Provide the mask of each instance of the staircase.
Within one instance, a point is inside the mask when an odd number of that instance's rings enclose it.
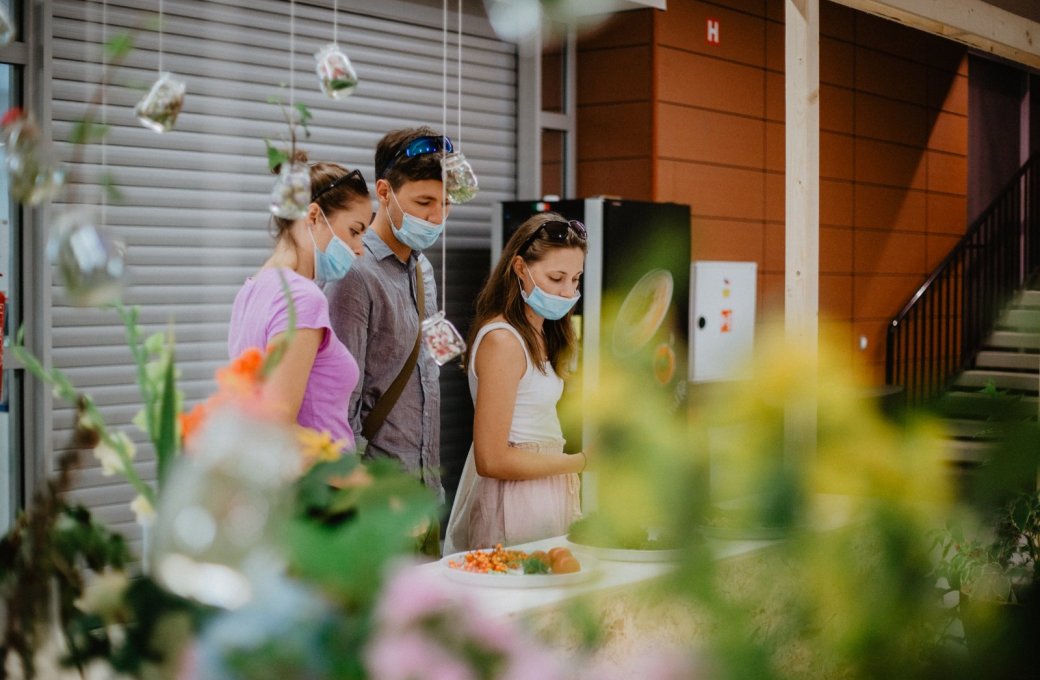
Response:
[[[939,411],[945,416],[951,438],[947,461],[956,466],[970,468],[984,463],[1003,434],[1008,423],[1036,420],[1040,406],[1040,286],[1021,290],[997,319],[993,330],[975,356],[969,368],[954,378],[939,401]]]
[[[908,407],[936,407],[947,420],[952,437],[947,457],[954,472],[970,470],[986,462],[1015,423],[1036,422],[1040,402],[1040,178],[1040,154],[1023,165],[989,207],[969,227],[963,237],[889,325],[886,343],[886,383],[901,387]]]

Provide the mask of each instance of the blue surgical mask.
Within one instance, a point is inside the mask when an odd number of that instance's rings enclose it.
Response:
[[[393,234],[397,240],[413,250],[422,251],[435,243],[443,231],[445,223],[435,224],[417,217],[404,211],[401,207],[392,188],[390,192],[396,204],[403,214],[401,228],[398,229],[390,217],[390,222]],[[389,210],[386,211],[389,219]]]
[[[318,247],[313,232],[309,230],[310,235],[314,244],[315,260],[315,279],[326,282],[335,281],[341,279],[347,274],[357,257],[355,253],[336,234],[322,211],[322,217],[333,236],[323,253]]]
[[[547,293],[535,283],[531,294],[525,293],[521,280],[520,288],[522,297],[535,313],[548,320],[558,320],[565,316],[574,306],[581,296],[579,291],[575,291],[575,296],[568,298]],[[528,273],[534,282],[534,278],[528,268]]]

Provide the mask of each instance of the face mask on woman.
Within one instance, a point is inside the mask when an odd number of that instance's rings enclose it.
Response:
[[[313,232],[309,229],[310,236],[314,244],[315,262],[315,279],[326,282],[332,282],[343,278],[349,271],[357,256],[334,232],[326,216],[322,213],[322,217],[333,236],[323,253],[318,247]]]
[[[547,293],[535,283],[531,294],[525,293],[523,289],[523,281],[520,282],[521,296],[536,314],[548,320],[558,320],[567,314],[581,297],[580,291],[576,291],[573,297],[568,298]],[[534,283],[534,278],[529,269],[525,266]]]
[[[390,193],[398,207],[403,213],[402,223],[399,230],[390,217],[390,223],[393,234],[398,241],[414,250],[421,251],[434,244],[443,231],[445,223],[437,224],[424,220],[406,212],[401,207],[394,192],[390,188]],[[387,212],[389,219],[389,208]]]

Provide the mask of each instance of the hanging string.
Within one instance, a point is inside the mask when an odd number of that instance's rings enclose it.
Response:
[[[289,76],[290,80],[289,89],[289,115],[294,116],[293,112],[294,108],[294,63],[295,41],[295,0],[290,0],[290,36],[289,59]],[[295,160],[290,159],[290,164]]]
[[[163,58],[164,54],[163,47],[164,17],[163,0],[159,0],[158,13],[158,71],[161,75],[163,71]]]
[[[442,0],[442,119],[441,134],[446,135],[447,131],[447,86],[448,74],[447,70],[448,38],[448,0]],[[445,231],[441,237],[441,266],[442,272],[441,291],[442,295],[441,306],[441,311],[446,311],[446,240],[447,236]],[[446,156],[446,150],[442,150],[441,156],[442,160],[442,201],[441,205],[442,213],[442,223],[446,221],[447,195],[447,179],[443,162]]]
[[[107,81],[108,58],[107,39],[107,0],[103,0],[102,7],[101,52],[101,72],[99,78],[101,115],[100,116],[101,174],[100,225],[104,227],[107,223],[107,199],[108,189],[106,185],[107,181]]]
[[[333,43],[338,45],[338,0],[334,0],[334,11],[333,34]]]
[[[457,94],[458,98],[457,113],[457,126],[456,143],[461,149],[462,133],[462,70],[463,66],[462,53],[463,31],[463,0],[458,0],[458,41],[457,64]]]

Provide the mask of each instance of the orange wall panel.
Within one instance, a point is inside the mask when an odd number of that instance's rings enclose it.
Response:
[[[923,281],[919,274],[909,275],[899,275],[875,273],[857,275],[854,290],[854,319],[859,320],[875,320],[885,324],[901,309],[909,297],[907,293],[915,291]]]
[[[583,50],[578,63],[576,84],[578,101],[584,105],[617,103],[627,101],[651,101],[653,80],[649,75],[652,69],[652,51],[649,45],[630,46],[611,49]],[[618,83],[624,83],[624,87],[619,87]]]
[[[714,111],[662,103],[657,106],[657,145],[655,157],[749,167],[760,169],[764,165],[765,123],[761,120]]]
[[[821,130],[851,134],[854,134],[854,94],[852,90],[825,84],[821,84],[820,111],[820,124]]]
[[[580,131],[577,141],[577,151],[579,160],[594,160],[624,158],[647,157],[651,156],[651,107],[646,103],[621,103],[589,106],[580,106],[577,112],[577,124]]]
[[[821,227],[819,245],[819,271],[823,274],[851,274],[853,270],[853,229],[843,227]]]
[[[923,105],[927,104],[927,67],[923,64],[881,52],[861,48],[856,51],[856,78],[855,86],[857,90],[896,100]]]
[[[914,146],[923,146],[928,138],[928,113],[925,107],[916,104],[906,103],[861,92],[856,93],[855,131],[857,135]]]
[[[695,216],[716,218],[720,217],[755,221],[763,219],[764,197],[762,171],[709,165],[687,162],[678,162],[673,165],[675,192],[670,200],[691,205],[691,213]]]
[[[848,181],[822,180],[820,188],[820,221],[822,225],[847,226],[851,227],[854,223],[854,185]]]
[[[932,151],[927,151],[927,188],[931,190],[966,195],[967,191],[967,159],[963,156]]]
[[[856,231],[854,242],[854,264],[857,272],[874,272],[884,274],[907,274],[922,275],[927,271],[926,254],[926,234],[916,233],[875,231],[862,229]]]
[[[739,2],[730,4],[734,9],[695,0],[669,3],[667,12],[655,12],[655,38],[659,46],[672,47],[708,55],[714,58],[762,67],[764,63],[765,21],[761,16],[745,13]],[[719,45],[707,42],[707,19],[713,19],[719,22],[720,30]]]
[[[722,260],[755,261],[762,267],[763,249],[763,224],[759,221],[723,220],[695,217],[692,221],[691,245],[693,258],[697,260]]]
[[[577,168],[577,193],[582,197],[600,195],[616,196],[634,200],[653,200],[652,174],[653,168],[650,158],[637,159],[609,159],[593,161],[579,161]]]
[[[947,195],[934,193],[929,193],[927,204],[927,230],[931,233],[940,233],[962,235],[966,231],[965,226],[967,218],[967,201],[966,196]]]
[[[935,113],[930,133],[928,144],[930,148],[964,156],[967,154],[967,117],[943,111]]]
[[[837,274],[821,273],[819,279],[819,309],[821,317],[833,320],[852,321],[852,287],[853,277],[848,274]]]
[[[849,180],[853,180],[854,150],[853,138],[847,135],[828,132],[823,131],[820,135],[820,172],[821,178]]]
[[[854,219],[856,227],[889,230],[915,231],[922,232],[926,229],[927,221],[926,210],[927,198],[925,192],[862,184],[856,184],[854,192]]]
[[[859,138],[855,140],[855,179],[859,182],[877,184],[895,187],[906,187],[923,190],[927,188],[927,157],[923,149],[869,139]]]
[[[763,73],[761,69],[711,58],[699,54],[663,47],[657,53],[660,72],[657,82],[657,96],[659,101],[720,110],[757,117],[762,117],[764,108]]]

